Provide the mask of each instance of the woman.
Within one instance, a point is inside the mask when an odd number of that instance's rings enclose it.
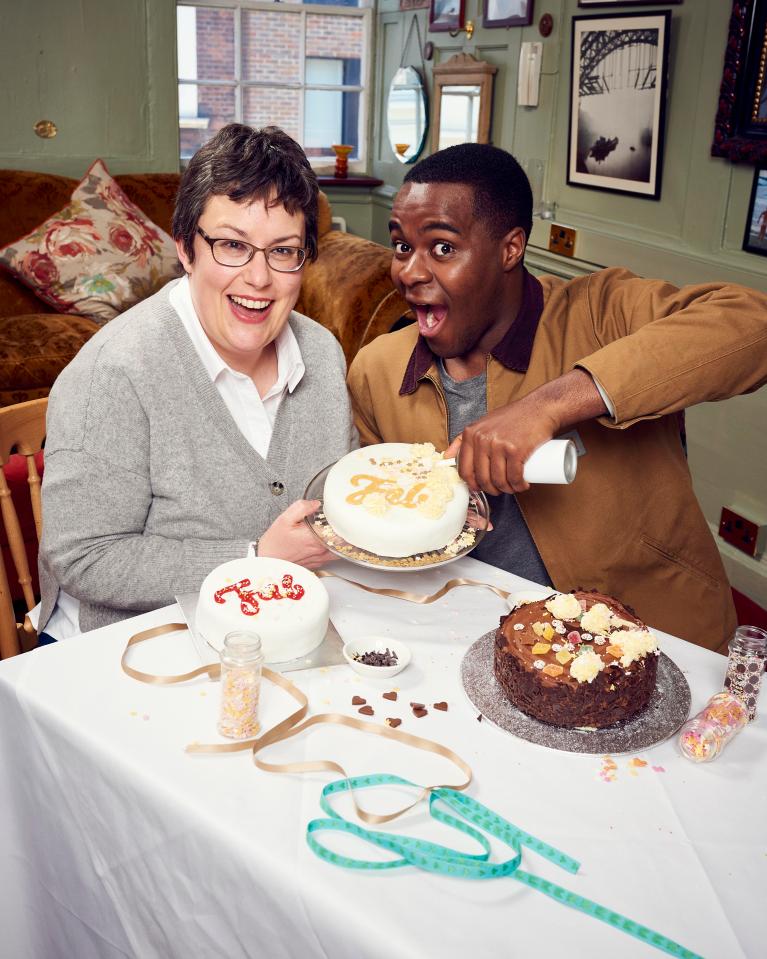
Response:
[[[257,541],[257,552],[315,568],[331,557],[302,520],[319,504],[301,499],[309,478],[357,444],[345,384],[345,359],[332,333],[292,310],[299,295],[302,266],[317,255],[318,182],[300,146],[277,127],[259,131],[235,123],[224,128],[193,157],[181,180],[171,231],[186,275],[112,321],[85,345],[56,381],[50,396],[43,495],[43,534],[39,558],[42,598],[38,630],[58,639],[173,602],[176,595],[197,590],[208,571],[224,561],[245,555],[250,544]]]

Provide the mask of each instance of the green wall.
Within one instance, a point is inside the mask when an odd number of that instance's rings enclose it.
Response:
[[[572,15],[643,12],[642,8],[625,6],[591,9],[579,8],[576,0],[535,0],[535,23],[528,28],[482,29],[481,0],[466,0],[466,15],[477,27],[470,42],[463,33],[454,39],[445,33],[428,33],[428,10],[417,11],[423,37],[435,43],[434,59],[427,64],[428,86],[432,92],[431,67],[463,50],[497,66],[491,139],[520,158],[541,158],[545,164],[544,198],[557,203],[557,221],[577,228],[576,254],[582,265],[547,254],[548,224],[537,221],[531,241],[530,263],[567,274],[597,265],[628,265],[642,275],[661,275],[678,284],[722,277],[767,290],[767,259],[740,250],[754,169],[709,157],[731,4],[728,0],[689,0],[673,8],[662,193],[660,202],[566,185],[566,173],[570,80],[570,27]],[[400,62],[405,36],[414,12],[399,13],[397,0],[380,0],[378,17],[373,172],[394,187],[401,185],[404,168],[393,156],[385,135],[385,92]],[[545,11],[554,17],[554,32],[545,40],[539,107],[517,107],[516,87],[520,45],[524,40],[542,40],[536,22]],[[374,218],[377,240],[385,240],[386,214]],[[407,63],[420,68],[416,43],[410,42]],[[376,206],[387,206],[386,196],[377,198]]]
[[[80,178],[95,158],[102,157],[112,173],[178,171],[178,142],[175,64],[175,0],[3,0],[0,48],[0,167],[39,170]],[[33,131],[34,124],[42,119],[55,121],[59,132],[54,139],[42,140]]]
[[[643,8],[624,6],[588,10],[577,7],[577,0],[535,0],[535,23],[528,28],[486,29],[481,27],[481,0],[466,0],[466,15],[477,27],[471,40],[428,31],[428,10],[417,11],[422,35],[435,43],[434,59],[426,65],[429,93],[433,90],[431,67],[462,50],[497,66],[491,141],[522,158],[541,158],[545,164],[544,198],[557,204],[556,222],[577,228],[576,261],[547,252],[549,223],[536,220],[526,260],[533,270],[569,277],[606,265],[625,265],[640,275],[662,277],[679,284],[718,279],[739,282],[767,292],[767,259],[740,250],[754,170],[709,156],[731,5],[730,0],[690,0],[673,7],[662,190],[660,202],[566,185],[570,81],[570,31],[572,15],[643,12]],[[767,522],[767,388],[754,395],[694,408],[687,413],[689,460],[696,492],[713,531],[717,528],[721,507],[727,505]],[[402,49],[413,12],[399,13],[397,0],[379,0],[376,60],[376,98],[373,107],[374,143],[373,172],[388,184],[372,198],[372,236],[385,243],[392,196],[406,171],[390,150],[385,127],[386,90],[402,56]],[[516,87],[520,45],[525,40],[541,40],[536,23],[545,11],[554,17],[554,31],[544,42],[540,99],[538,108],[516,106]],[[752,560],[723,543],[720,548],[732,584],[767,607],[767,560]],[[406,63],[421,68],[415,43],[411,43]]]

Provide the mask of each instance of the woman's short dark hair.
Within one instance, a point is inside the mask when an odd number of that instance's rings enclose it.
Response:
[[[499,238],[515,227],[521,227],[528,238],[532,228],[532,193],[527,176],[515,158],[506,151],[488,144],[463,143],[440,150],[416,164],[405,176],[404,182],[465,184],[474,188],[474,215],[486,222],[492,234]]]
[[[300,211],[304,214],[307,258],[314,261],[317,257],[318,199],[319,190],[317,178],[299,144],[278,127],[271,126],[258,130],[242,124],[233,123],[224,127],[194,154],[181,178],[172,223],[172,237],[182,242],[189,260],[194,261],[194,241],[199,221],[208,200],[213,196],[224,195],[236,202],[257,200],[283,205],[290,215]]]

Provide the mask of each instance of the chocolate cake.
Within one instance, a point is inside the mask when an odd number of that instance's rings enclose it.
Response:
[[[635,716],[645,708],[655,688],[658,651],[657,639],[632,611],[613,598],[600,593],[580,590],[567,594],[553,594],[546,599],[520,604],[501,620],[496,636],[494,655],[494,675],[511,703],[529,716],[556,726],[603,728]]]

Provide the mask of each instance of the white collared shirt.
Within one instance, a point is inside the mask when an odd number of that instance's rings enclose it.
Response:
[[[262,398],[252,380],[247,374],[232,370],[218,353],[202,327],[193,304],[189,279],[185,275],[170,292],[169,301],[178,314],[205,368],[242,433],[253,448],[264,458],[267,454],[278,409],[286,391],[292,392],[306,371],[298,343],[292,330],[287,322],[275,340],[278,370],[276,381]]]
[[[293,391],[305,373],[305,367],[297,340],[289,324],[285,325],[274,341],[277,355],[277,379],[262,398],[250,377],[229,367],[217,352],[204,330],[194,308],[188,276],[184,276],[169,293],[169,302],[178,314],[206,370],[236,423],[248,442],[263,458],[267,456],[277,412],[285,393]],[[60,589],[55,609],[44,631],[60,641],[79,633],[79,600]],[[39,615],[39,604],[29,615],[36,628]]]

